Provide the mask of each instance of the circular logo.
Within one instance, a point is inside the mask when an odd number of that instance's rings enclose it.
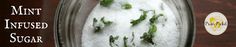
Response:
[[[226,18],[222,13],[218,12],[213,12],[209,14],[206,18],[204,22],[205,29],[208,30],[206,31],[212,35],[219,35],[223,33],[224,33],[227,28],[228,24],[228,22]]]

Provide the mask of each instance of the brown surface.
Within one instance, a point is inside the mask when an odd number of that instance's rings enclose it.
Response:
[[[194,13],[196,20],[196,28],[197,26],[196,32],[196,36],[195,40],[194,47],[236,47],[236,20],[235,22],[236,18],[236,0],[191,0],[193,1],[194,11],[196,13]],[[228,27],[226,31],[222,35],[216,36],[211,35],[206,31],[204,26],[203,23],[205,19],[205,17],[210,13],[215,11],[220,12],[224,14],[226,17],[228,21]]]
[[[0,21],[0,47],[55,47],[54,44],[53,26],[53,23],[55,11],[58,3],[58,0],[0,0],[1,5],[0,10],[0,16],[1,14]],[[4,29],[5,25],[5,23],[4,19],[10,19],[10,21],[21,22],[46,22],[48,23],[48,27],[49,28],[40,30],[36,29],[27,29],[29,30],[24,29],[18,30],[20,29],[12,29],[6,30]],[[22,7],[33,8],[40,8],[44,9],[41,11],[44,11],[39,13],[42,14],[38,16],[36,15],[19,16],[14,15],[16,16],[9,15],[11,14],[11,7],[9,6],[13,5],[17,7],[20,5],[24,6]],[[10,38],[10,33],[14,33],[13,32],[17,34],[18,35],[22,35],[26,36],[24,35],[37,36],[42,36],[42,39],[43,43],[11,43],[9,42]]]

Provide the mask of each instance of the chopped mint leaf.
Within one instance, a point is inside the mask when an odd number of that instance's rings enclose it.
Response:
[[[109,25],[113,22],[109,21],[105,21],[103,16],[101,20],[105,25]]]
[[[101,31],[101,26],[97,26],[97,24],[98,20],[95,18],[93,18],[93,24],[95,32],[97,32]]]
[[[104,17],[102,17],[99,22],[95,17],[93,20],[93,25],[95,32],[99,32],[106,26],[108,26],[113,23],[110,21],[105,21]],[[104,25],[103,26],[103,24],[104,24]]]
[[[95,32],[100,32],[102,30],[100,26],[96,26],[95,28]]]
[[[151,16],[153,17],[149,20],[151,24],[156,23],[156,21],[158,17],[157,15],[153,15],[155,16]]]
[[[126,3],[122,5],[122,8],[127,9],[131,9],[132,7],[132,5],[128,3]]]
[[[132,33],[132,38],[131,42],[133,42],[135,36],[133,31]]]
[[[124,41],[124,47],[128,47],[127,42],[128,37],[127,39],[126,35],[123,39]]]
[[[112,4],[114,0],[101,0],[100,3],[101,6],[108,7]]]
[[[153,40],[154,34],[157,30],[157,28],[155,24],[152,24],[150,28],[149,26],[149,31],[144,33],[143,36],[139,37],[144,41],[152,44],[154,44]]]
[[[155,10],[154,12],[153,10],[154,14],[150,20],[149,19],[150,23],[151,24],[153,24],[157,22],[155,21],[159,18],[158,17],[163,16],[163,14],[156,15]]]
[[[116,40],[118,40],[119,36],[112,37],[114,36],[110,35],[109,40],[109,45],[112,47],[114,46],[111,44],[114,44],[117,46],[119,45],[115,44],[115,41]]]
[[[136,25],[142,21],[146,19],[147,15],[147,12],[149,11],[143,11],[143,14],[138,18],[140,19],[134,20],[133,19],[130,23],[132,24],[132,26]],[[141,9],[141,11],[142,11],[142,10]]]

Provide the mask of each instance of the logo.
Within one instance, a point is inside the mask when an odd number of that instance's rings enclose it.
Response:
[[[206,29],[209,34],[214,35],[219,35],[223,33],[224,33],[227,28],[228,24],[228,22],[226,18],[222,13],[218,12],[213,12],[209,14],[206,18],[204,22],[205,29]]]

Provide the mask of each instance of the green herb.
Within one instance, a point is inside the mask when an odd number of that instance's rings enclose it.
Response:
[[[127,39],[126,35],[123,39],[124,41],[124,47],[128,47],[127,42],[128,37]]]
[[[164,16],[164,14],[160,14],[157,16]]]
[[[95,28],[95,32],[100,32],[102,30],[100,26],[96,26]]]
[[[140,10],[143,11],[143,15],[142,15],[138,18],[140,19],[134,20],[131,21],[132,26],[136,25],[142,21],[146,19],[147,15],[147,12],[149,11],[146,11]]]
[[[153,32],[154,34],[157,30],[157,28],[155,24],[151,24],[151,28],[150,26],[148,33],[153,35]]]
[[[116,40],[118,40],[119,36],[117,36],[113,37],[112,34],[109,38],[109,45],[112,47],[114,46],[111,44],[114,44],[117,46],[119,45],[115,44],[115,41]]]
[[[101,31],[101,26],[97,26],[97,23],[98,21],[95,17],[93,20],[93,25],[95,29],[95,32],[97,32]]]
[[[132,33],[132,38],[131,42],[133,42],[135,36],[133,31]]]
[[[156,22],[156,21],[158,17],[159,16],[157,16],[155,11],[153,11],[154,14],[152,18],[149,20],[151,24],[157,23]]]
[[[101,20],[106,26],[111,24],[113,22],[109,21],[105,21],[103,16]]]
[[[108,7],[112,4],[114,0],[101,0],[100,3],[101,6]]]
[[[93,24],[95,32],[99,32],[103,29],[101,28],[104,28],[104,26],[108,26],[113,23],[110,21],[105,21],[103,16],[100,20],[100,22],[103,22],[101,23],[105,25],[100,25],[98,20],[95,18],[93,20]]]
[[[151,25],[149,28],[148,32],[146,32],[142,35],[144,36],[139,37],[144,41],[152,44],[154,44],[153,40],[154,34],[157,30],[157,28],[155,24],[157,19],[159,19],[157,18],[164,15],[162,14],[156,15],[155,11],[153,11],[154,15],[149,21],[150,21],[150,25]]]
[[[98,21],[95,17],[93,20],[93,23],[96,23]]]
[[[153,17],[149,20],[150,22],[150,24],[153,24],[157,22],[155,21],[159,18],[158,17],[163,16],[163,14],[156,15],[154,10],[154,16],[151,16]]]
[[[122,5],[122,8],[127,9],[131,9],[132,7],[132,5],[128,3],[126,3]]]
[[[135,37],[134,32],[132,32],[132,37],[131,41],[133,46],[135,46],[135,43],[133,42]]]
[[[155,24],[151,24],[151,27],[149,27],[149,31],[144,33],[143,36],[139,37],[144,41],[152,44],[154,44],[153,40],[154,34],[157,30],[157,28]]]
[[[159,16],[155,15],[149,20],[151,24],[156,23],[156,21],[158,17]]]

